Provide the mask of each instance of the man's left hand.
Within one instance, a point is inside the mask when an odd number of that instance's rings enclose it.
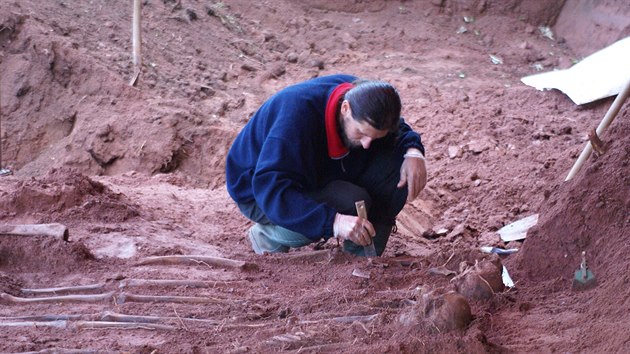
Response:
[[[427,176],[425,160],[419,149],[411,148],[407,152],[407,157],[405,157],[401,167],[400,174],[401,175],[399,183],[397,185],[398,189],[408,185],[408,191],[407,202],[413,201],[424,188],[427,182]]]

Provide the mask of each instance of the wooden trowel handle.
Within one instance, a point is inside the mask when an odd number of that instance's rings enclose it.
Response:
[[[18,235],[25,236],[41,235],[52,236],[61,240],[68,241],[69,234],[66,226],[58,223],[53,223],[49,224],[32,224],[10,225],[0,225],[0,234]]]

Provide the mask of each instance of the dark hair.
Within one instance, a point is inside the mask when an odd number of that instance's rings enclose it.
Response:
[[[379,81],[358,80],[352,83],[356,85],[344,95],[344,99],[349,102],[353,117],[358,121],[366,121],[373,127],[379,130],[397,131],[399,125],[401,108],[401,101],[397,91],[390,83]]]

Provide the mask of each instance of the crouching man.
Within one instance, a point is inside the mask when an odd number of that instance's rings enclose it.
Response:
[[[406,202],[414,200],[426,184],[426,168],[420,135],[413,131],[400,116],[401,100],[395,88],[386,82],[361,80],[349,75],[332,75],[313,79],[285,88],[268,99],[252,117],[236,138],[227,156],[226,169],[227,190],[243,214],[255,223],[248,232],[253,249],[257,254],[283,252],[334,237],[343,240],[344,251],[364,257],[364,246],[374,243],[377,255],[381,255],[384,251],[397,216]],[[355,201],[364,200],[368,211],[368,220],[356,216]]]

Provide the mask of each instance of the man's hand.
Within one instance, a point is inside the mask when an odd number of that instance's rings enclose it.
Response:
[[[346,215],[337,213],[333,224],[334,236],[342,239],[351,241],[358,245],[366,246],[372,243],[372,239],[375,235],[375,230],[372,224],[368,220],[358,217],[350,215]]]
[[[411,147],[407,152],[406,156],[401,167],[400,173],[401,177],[397,187],[401,188],[407,185],[408,187],[407,203],[413,201],[424,188],[426,186],[427,180],[426,164],[423,156],[419,150]]]

